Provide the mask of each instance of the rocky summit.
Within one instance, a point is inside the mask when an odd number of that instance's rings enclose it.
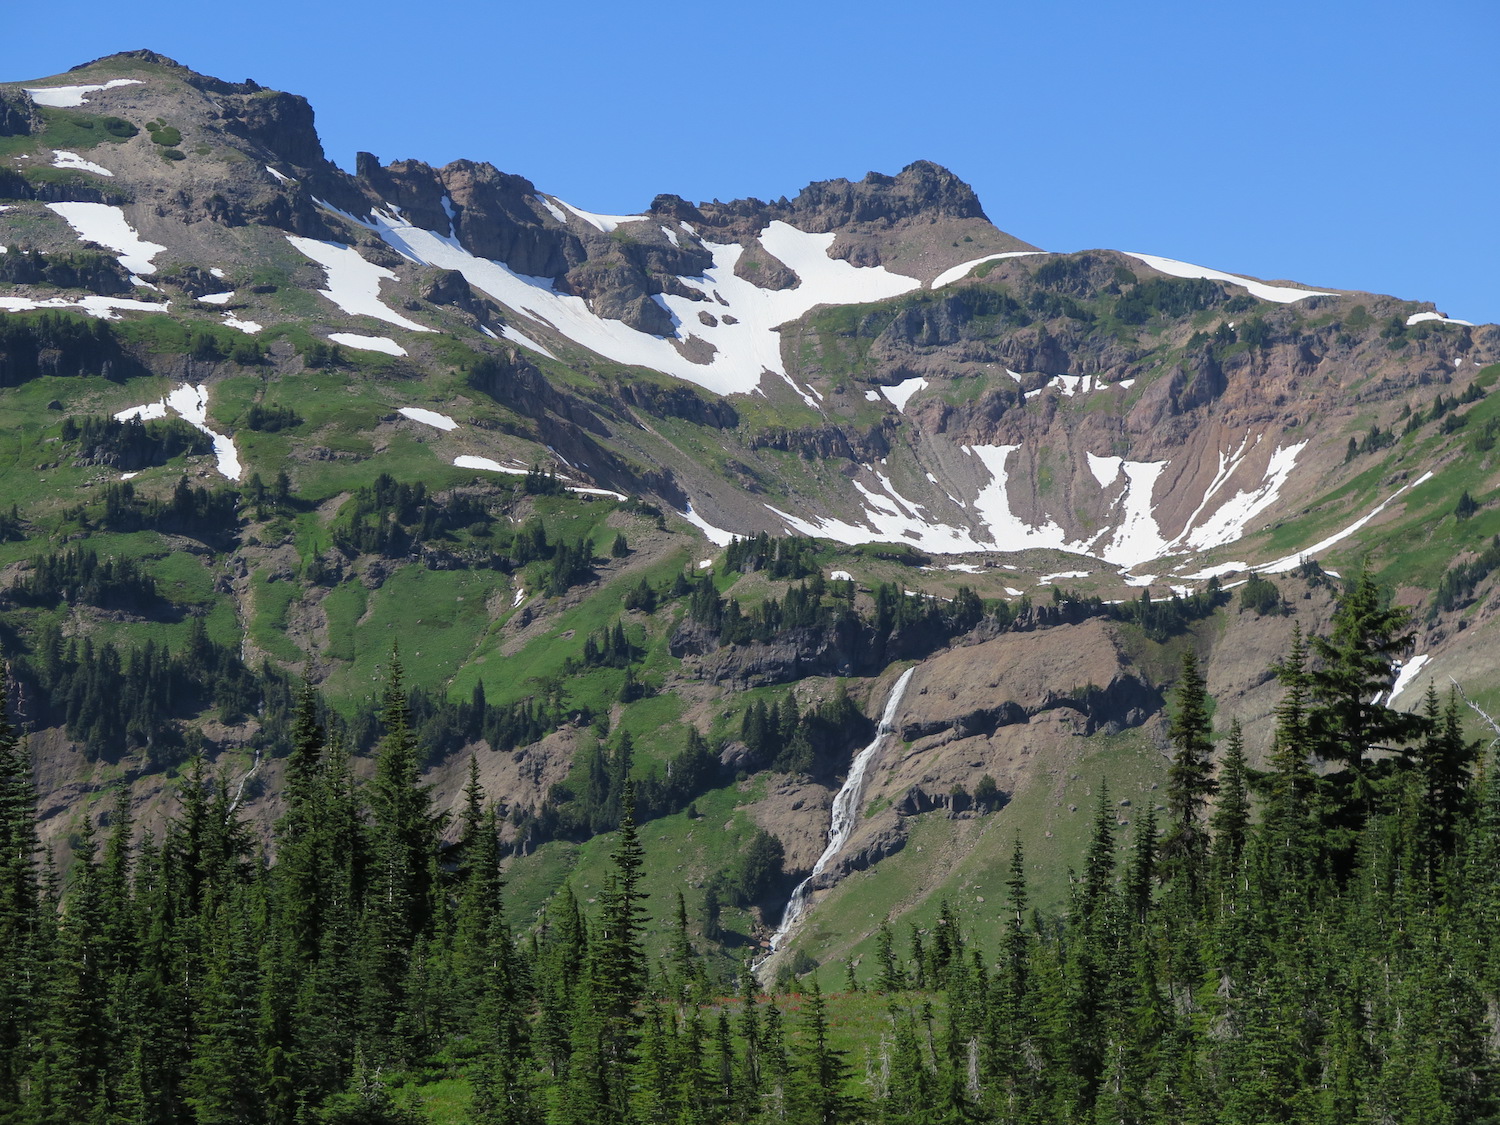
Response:
[[[811,183],[788,198],[693,202],[665,192],[633,215],[593,214],[487,162],[357,159],[352,175],[326,159],[309,102],[296,95],[208,77],[147,50],[0,87],[0,636],[38,800],[40,837],[64,866],[122,817],[158,835],[210,798],[271,864],[299,794],[298,750],[315,726],[349,753],[349,777],[381,785],[380,748],[409,733],[448,870],[476,829],[464,795],[488,794],[516,929],[604,900],[630,778],[656,922],[642,940],[667,958],[674,896],[716,982],[755,949],[762,977],[847,961],[854,985],[874,974],[885,924],[995,926],[1004,868],[1023,839],[1033,905],[1066,910],[1106,784],[1110,825],[1167,810],[1186,654],[1213,703],[1218,737],[1237,721],[1249,767],[1270,769],[1285,726],[1286,660],[1303,638],[1339,638],[1351,589],[1367,589],[1404,622],[1382,663],[1376,705],[1402,715],[1456,686],[1473,736],[1500,701],[1493,641],[1500,327],[1455,321],[1427,303],[1111,250],[1053,253],[1000,230],[957,174],[921,159],[894,173]],[[855,810],[830,849],[830,812],[838,795]],[[796,926],[780,924],[796,889]]]

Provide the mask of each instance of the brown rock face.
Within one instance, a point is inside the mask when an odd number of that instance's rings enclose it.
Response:
[[[532,276],[556,278],[587,259],[581,242],[560,223],[539,216],[535,186],[523,177],[502,173],[491,164],[460,160],[441,168],[436,175],[455,209],[454,232],[466,249],[479,256],[502,261],[519,273]]]
[[[31,99],[22,91],[0,91],[0,137],[30,135],[36,123],[36,111]]]

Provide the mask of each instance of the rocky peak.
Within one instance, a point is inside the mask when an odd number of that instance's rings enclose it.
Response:
[[[895,222],[919,216],[946,219],[987,219],[974,190],[950,171],[928,161],[916,161],[893,177],[872,171],[856,184],[841,178],[809,184],[786,208],[789,220],[801,229],[821,233],[850,224],[876,221]]]
[[[188,70],[182,64],[171,58],[149,49],[138,49],[129,51],[117,52],[70,68],[69,73],[81,71],[102,63],[129,62],[181,70]]]

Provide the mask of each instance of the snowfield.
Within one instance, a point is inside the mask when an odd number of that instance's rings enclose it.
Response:
[[[1334,294],[1289,286],[1277,286],[1173,259],[1141,253],[1121,251],[1129,256],[1141,261],[1162,273],[1177,277],[1217,280],[1245,288],[1253,295],[1261,299],[1278,303],[1290,303],[1310,297]]]
[[[1026,256],[1033,256],[1046,253],[1045,251],[1018,251],[999,253],[980,257],[945,270],[934,278],[930,285],[930,289],[937,289],[962,279],[983,263],[1011,258]]]
[[[133,79],[113,79],[102,84],[31,88],[24,88],[36,104],[54,108],[75,108],[83,106],[88,95],[97,92],[128,85],[142,84],[141,80]]]
[[[122,208],[105,204],[82,202],[47,203],[47,207],[66,221],[81,238],[98,243],[116,252],[121,265],[134,275],[155,273],[154,256],[166,250],[166,246],[142,240],[126,220]]]
[[[238,481],[242,474],[242,468],[232,439],[209,428],[206,423],[207,385],[194,385],[183,383],[159,401],[117,412],[113,417],[120,422],[136,416],[144,421],[166,417],[170,410],[212,438],[218,471],[228,479]]]
[[[380,235],[391,247],[416,262],[458,271],[476,288],[566,338],[615,362],[647,367],[692,382],[718,394],[754,393],[767,373],[791,383],[782,364],[777,326],[801,316],[816,305],[860,303],[898,295],[919,287],[921,282],[877,267],[861,268],[827,256],[835,234],[811,235],[781,221],[771,222],[759,235],[764,249],[799,274],[803,284],[791,290],[765,290],[733,274],[743,248],[704,242],[715,263],[702,277],[681,277],[681,283],[706,295],[710,304],[664,293],[654,298],[673,316],[679,340],[694,334],[715,347],[709,363],[698,364],[685,357],[670,338],[652,336],[618,321],[597,317],[582,298],[557,293],[551,279],[520,275],[501,263],[470,254],[455,239],[417,227],[393,212],[376,211],[369,222],[336,212]],[[703,307],[715,309],[720,321],[715,327],[700,324],[696,314]],[[792,386],[812,406],[816,401],[796,384]],[[602,222],[633,217],[593,216]],[[737,323],[727,323],[722,314],[731,314]]]
[[[448,416],[435,411],[417,407],[400,407],[398,413],[408,418],[445,431],[450,431],[456,429],[458,424],[455,420]]]
[[[107,177],[113,177],[114,173],[108,169],[98,164],[85,159],[75,152],[63,150],[54,151],[53,166],[58,168],[82,170]]]
[[[397,277],[392,271],[367,261],[354,248],[341,243],[321,241],[298,236],[287,236],[288,241],[302,253],[325,268],[328,288],[319,291],[344,311],[352,315],[365,315],[412,331],[427,332],[432,330],[401,315],[388,307],[380,300],[379,291],[380,281]]]
[[[408,355],[406,349],[394,340],[386,337],[375,337],[353,333],[338,332],[329,334],[329,339],[335,343],[358,350],[371,351],[399,357]]]

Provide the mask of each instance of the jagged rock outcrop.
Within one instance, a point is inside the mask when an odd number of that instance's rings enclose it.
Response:
[[[38,118],[34,104],[24,90],[8,91],[0,90],[0,137],[26,136],[31,134]]]

